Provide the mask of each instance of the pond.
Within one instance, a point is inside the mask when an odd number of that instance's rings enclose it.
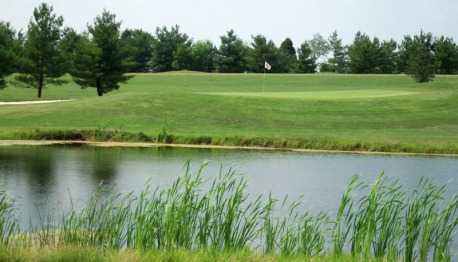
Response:
[[[186,161],[191,161],[193,169],[197,169],[204,161],[209,163],[204,175],[209,176],[219,175],[220,169],[232,168],[248,179],[248,190],[251,196],[271,193],[279,199],[287,196],[291,199],[301,198],[307,209],[313,212],[325,211],[330,214],[335,213],[342,193],[353,175],[359,175],[363,181],[371,182],[383,171],[387,177],[398,179],[404,186],[412,188],[417,185],[421,177],[428,177],[438,184],[447,184],[450,191],[455,192],[458,188],[458,158],[436,157],[418,157],[378,155],[294,153],[288,152],[159,148],[101,148],[86,146],[70,146],[8,146],[0,147],[0,187],[14,198],[21,225],[26,227],[39,222],[48,215],[60,212],[73,205],[82,205],[102,183],[110,187],[115,192],[125,193],[142,191],[148,182],[152,187],[170,185],[179,175],[183,174]]]

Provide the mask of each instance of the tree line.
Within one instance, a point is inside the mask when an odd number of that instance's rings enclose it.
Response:
[[[180,30],[179,26],[165,27],[158,27],[153,34],[139,29],[129,29],[121,31],[121,24],[112,13],[105,11],[95,19],[85,32],[79,34],[73,29],[63,27],[63,18],[55,14],[52,6],[43,3],[34,9],[33,15],[26,32],[16,32],[8,22],[0,22],[0,89],[6,86],[5,77],[16,72],[15,79],[26,85],[37,88],[39,98],[46,83],[59,83],[59,78],[66,73],[71,74],[75,82],[83,88],[95,87],[99,96],[118,88],[120,84],[128,80],[127,72],[161,72],[177,70],[230,73],[251,72],[255,73],[264,72],[264,62],[271,64],[273,73],[306,73],[325,72],[367,74],[388,74],[405,73],[410,75],[418,82],[426,82],[432,80],[436,74],[458,74],[458,47],[454,40],[445,36],[433,37],[431,33],[420,32],[418,35],[406,36],[399,43],[394,40],[381,40],[376,37],[372,38],[359,31],[351,44],[345,46],[336,31],[326,38],[317,33],[311,40],[305,41],[296,47],[291,39],[287,38],[278,46],[271,40],[262,35],[254,35],[249,43],[244,42],[232,29],[220,37],[221,43],[218,47],[210,41],[195,41]]]

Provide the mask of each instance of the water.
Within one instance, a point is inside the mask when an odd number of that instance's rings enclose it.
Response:
[[[24,228],[38,222],[48,215],[67,209],[71,205],[82,205],[101,183],[108,185],[116,192],[137,192],[145,188],[147,182],[154,186],[162,186],[170,184],[176,177],[183,173],[185,161],[190,160],[195,169],[204,161],[209,161],[206,176],[216,176],[221,168],[234,168],[248,179],[250,195],[254,195],[272,192],[278,199],[288,195],[292,200],[302,197],[307,209],[313,212],[323,211],[333,214],[338,206],[339,199],[351,176],[358,174],[364,180],[370,182],[383,171],[388,177],[399,179],[402,184],[411,188],[415,187],[421,177],[427,177],[439,184],[448,184],[449,191],[454,192],[458,190],[458,158],[357,155],[349,154],[315,154],[257,151],[145,148],[99,148],[83,146],[44,146],[38,147],[18,146],[10,147],[0,147],[0,188],[8,192],[16,201],[15,205],[18,211],[21,224]]]

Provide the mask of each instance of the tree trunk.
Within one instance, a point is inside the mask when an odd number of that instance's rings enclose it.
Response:
[[[96,83],[97,92],[98,96],[103,96],[103,92],[100,80],[97,80]]]
[[[40,74],[38,84],[38,98],[41,98],[42,94],[42,90],[44,82],[44,78],[42,74]]]

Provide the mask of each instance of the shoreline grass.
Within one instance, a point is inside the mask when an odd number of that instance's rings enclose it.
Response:
[[[155,252],[166,256],[182,250],[190,256],[203,254],[203,258],[223,255],[236,256],[243,254],[253,260],[269,258],[275,261],[300,259],[314,261],[341,261],[350,258],[357,261],[450,261],[457,255],[455,250],[451,249],[458,225],[458,195],[449,197],[446,186],[439,186],[423,178],[412,191],[406,191],[398,181],[388,179],[382,174],[371,184],[362,183],[357,176],[352,178],[343,194],[335,218],[323,213],[310,214],[299,200],[276,199],[271,195],[250,196],[247,192],[247,180],[233,169],[221,170],[217,177],[208,181],[204,175],[205,164],[197,171],[191,173],[190,164],[186,163],[186,172],[168,187],[154,188],[147,186],[138,196],[131,193],[112,195],[108,188],[101,187],[82,208],[73,208],[59,216],[50,217],[30,231],[21,230],[15,219],[12,200],[2,193],[0,199],[0,249],[6,255],[39,248],[47,248],[58,252],[60,248],[72,247],[83,252],[93,250],[148,253]]]
[[[309,139],[291,139],[260,137],[242,137],[238,136],[224,137],[198,136],[181,136],[168,133],[164,130],[158,134],[148,134],[141,132],[137,133],[111,129],[77,130],[44,130],[37,129],[29,131],[22,131],[10,133],[0,132],[0,140],[29,140],[52,141],[72,141],[105,142],[125,142],[154,143],[163,144],[223,146],[250,147],[282,150],[295,149],[352,152],[385,153],[399,153],[453,155],[458,154],[458,145],[450,144],[429,144],[395,143],[385,143],[354,141],[339,140],[334,138],[322,137],[317,137]]]
[[[129,249],[119,250],[110,250],[97,248],[63,247],[53,248],[46,247],[38,249],[36,248],[24,249],[0,250],[0,261],[9,262],[28,261],[51,262],[78,262],[82,261],[89,262],[146,262],[150,261],[159,262],[209,262],[220,261],[243,262],[249,261],[252,262],[280,262],[284,261],[293,262],[302,262],[306,261],[315,262],[385,262],[388,260],[372,259],[360,259],[348,256],[344,257],[325,256],[312,258],[304,256],[290,256],[266,255],[260,255],[249,251],[229,252],[220,252],[208,250],[199,250],[195,251],[183,250],[153,251],[138,251]]]

